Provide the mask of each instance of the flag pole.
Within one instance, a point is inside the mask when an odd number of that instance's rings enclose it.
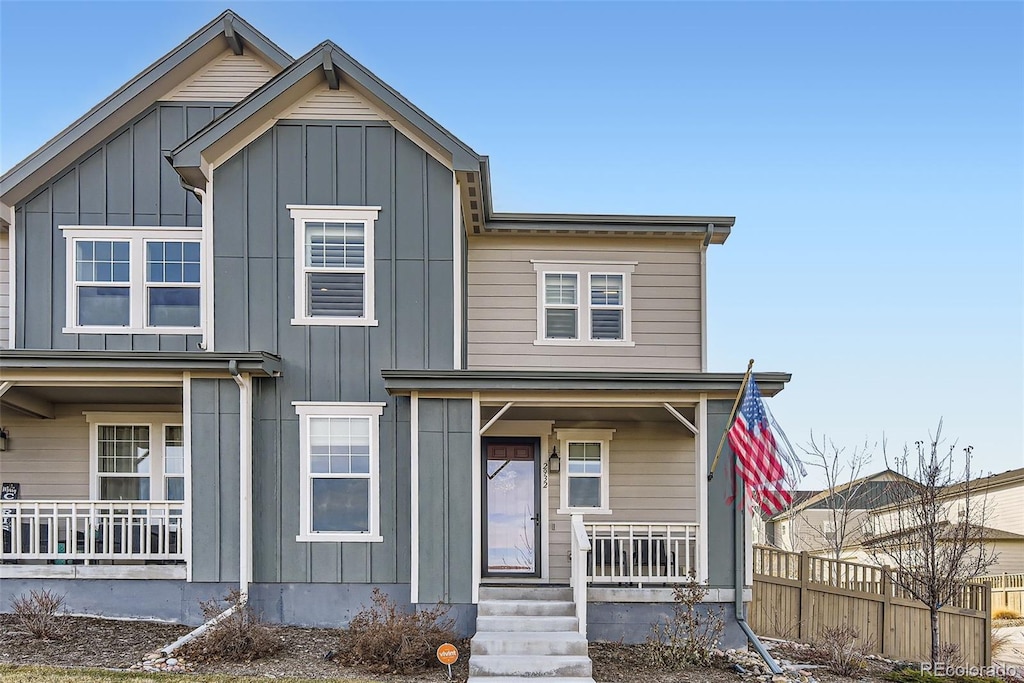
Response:
[[[744,376],[730,415],[726,423],[726,428],[723,433],[709,472],[707,476],[708,481],[712,480],[730,427],[731,427],[747,384],[751,375],[754,363],[754,359],[750,358],[748,363],[748,367]]]

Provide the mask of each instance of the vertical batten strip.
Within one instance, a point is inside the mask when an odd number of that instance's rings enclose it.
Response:
[[[413,391],[410,398],[410,547],[410,602],[414,604],[418,603],[419,593],[419,448],[419,392]]]

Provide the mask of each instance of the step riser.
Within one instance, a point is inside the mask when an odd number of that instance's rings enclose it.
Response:
[[[550,601],[573,601],[571,588],[525,585],[523,586],[481,586],[479,590],[479,597],[480,601],[491,600],[527,600]]]
[[[477,632],[489,633],[494,632],[535,632],[539,631],[552,632],[578,632],[578,621],[576,617],[558,616],[477,616]]]
[[[534,677],[522,677],[508,676],[492,677],[470,676],[467,683],[541,683],[578,683],[596,683],[592,677],[546,677],[540,680]]]
[[[524,600],[488,600],[478,602],[478,616],[575,616],[575,606],[573,602]]]
[[[589,658],[582,657],[479,656],[469,659],[469,676],[520,676],[537,678],[544,676],[577,677],[588,677],[592,675],[592,664]]]

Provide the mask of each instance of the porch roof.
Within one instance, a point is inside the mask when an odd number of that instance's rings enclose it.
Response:
[[[414,391],[531,391],[550,390],[573,391],[667,392],[672,391],[738,393],[745,373],[688,373],[549,370],[412,370],[394,369],[382,371],[386,390],[392,395],[404,395]],[[780,392],[791,378],[790,373],[765,372],[753,374],[763,395],[772,396]]]
[[[238,372],[266,376],[279,376],[281,371],[281,361],[279,357],[263,351],[231,353],[225,352],[112,351],[44,350],[15,349],[0,351],[0,369],[6,370],[23,369],[52,369],[56,368],[133,371],[169,370],[190,371],[220,371],[228,374],[232,360],[236,363]]]

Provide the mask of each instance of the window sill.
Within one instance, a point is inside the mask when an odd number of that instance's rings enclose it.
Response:
[[[352,326],[375,327],[379,325],[377,319],[355,318],[336,318],[322,317],[320,318],[294,318],[290,320],[292,326]]]
[[[79,326],[77,327],[63,327],[61,331],[65,334],[135,334],[158,335],[164,334],[179,335],[204,335],[203,328],[165,327],[152,327],[140,328],[109,326]]]
[[[355,542],[374,543],[383,542],[383,537],[379,535],[373,536],[365,534],[325,533],[317,533],[313,534],[301,534],[296,536],[296,542]]]
[[[579,340],[541,339],[537,339],[532,343],[536,346],[555,346],[578,347],[635,347],[635,343],[629,340]]]
[[[555,512],[558,514],[573,515],[610,515],[614,513],[611,509],[603,508],[560,508]]]

